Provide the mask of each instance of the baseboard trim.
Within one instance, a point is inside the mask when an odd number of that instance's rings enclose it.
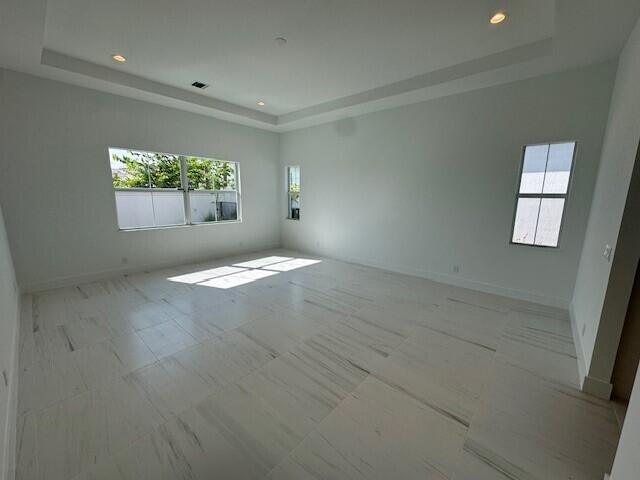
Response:
[[[569,306],[569,300],[561,298],[546,296],[520,290],[509,288],[456,276],[384,262],[379,262],[357,257],[327,254],[291,245],[285,245],[285,248],[310,255],[316,255],[365,266],[386,270],[391,272],[403,274],[426,279],[454,286],[478,291],[524,301],[541,304],[547,306],[564,309],[566,310]]]
[[[222,255],[211,256],[211,255],[187,258],[165,262],[145,264],[141,264],[125,267],[120,267],[93,272],[74,275],[57,277],[39,282],[21,285],[21,290],[25,293],[31,294],[56,288],[68,287],[91,282],[103,280],[129,274],[133,274],[148,271],[179,266],[208,261],[215,261],[238,255],[249,255],[254,253],[277,249],[281,248],[281,244],[277,243],[264,246],[258,249],[232,251],[226,252]]]
[[[582,391],[602,399],[606,400],[610,400],[612,391],[612,384],[608,382],[587,375],[584,379],[582,386]]]
[[[578,385],[579,383],[581,389],[583,389],[584,381],[587,376],[586,365],[586,359],[582,345],[581,335],[580,335],[573,302],[570,303],[569,310],[569,315],[574,344],[576,351],[579,380]]]
[[[581,391],[606,400],[610,399],[612,391],[612,384],[597,378],[589,376],[586,365],[587,359],[584,353],[580,332],[578,325],[578,320],[576,316],[573,301],[569,307],[569,314],[573,338],[576,351],[579,379],[579,383]]]

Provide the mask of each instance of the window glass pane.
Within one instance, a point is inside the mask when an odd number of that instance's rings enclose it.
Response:
[[[151,195],[153,204],[154,220],[154,225],[159,226],[180,225],[185,223],[184,212],[184,200],[182,192],[178,190],[151,189]]]
[[[155,226],[151,191],[121,190],[117,190],[115,193],[118,222],[120,228],[125,229],[151,227]]]
[[[549,145],[534,145],[525,147],[525,152],[522,171],[522,175],[520,187],[520,193],[526,193],[531,194],[542,193],[545,172]]]
[[[173,190],[181,188],[181,179],[180,162],[178,156],[158,153],[144,152],[134,152],[136,156],[137,161],[148,164],[149,177],[151,184],[151,188],[164,189],[171,189]]]
[[[570,143],[554,144],[550,146],[543,191],[543,193],[556,194],[563,194],[567,193],[575,145],[575,143],[571,142]]]
[[[564,198],[544,198],[541,202],[540,211],[535,239],[535,245],[556,247],[558,243],[563,211],[565,202]]]
[[[197,191],[189,191],[191,207],[192,223],[199,223],[236,220],[238,219],[238,196],[237,191],[227,190],[205,191]]]
[[[197,157],[186,157],[187,173],[189,180],[189,188],[195,190],[237,190],[237,167],[235,162],[209,159]]]
[[[300,167],[289,167],[289,181],[288,188],[290,192],[299,192],[300,188]]]
[[[533,244],[535,237],[536,227],[540,205],[540,198],[519,198],[517,208],[512,241],[516,243]]]
[[[288,183],[287,187],[288,201],[288,218],[293,219],[300,219],[300,167],[296,166],[293,166],[288,168]]]
[[[181,187],[180,172],[180,163],[177,156],[150,152],[116,149],[110,149],[113,184],[115,188],[168,188],[175,189]]]
[[[201,223],[234,220],[238,220],[237,164],[233,162],[195,157],[187,157],[186,160],[189,180],[191,191],[189,192],[191,208],[191,219],[193,223]]]
[[[150,180],[148,164],[144,162],[138,161],[133,151],[127,150],[110,148],[109,151],[113,185],[116,188],[150,188]]]
[[[152,152],[148,152],[126,149],[113,149],[109,149],[113,185],[115,189],[116,204],[119,227],[125,229],[184,224],[184,204],[182,193],[178,190],[181,186],[180,163],[178,156]]]

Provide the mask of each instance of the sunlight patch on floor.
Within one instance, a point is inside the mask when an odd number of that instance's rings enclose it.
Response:
[[[232,288],[238,286],[248,284],[260,279],[266,278],[277,274],[280,272],[270,272],[262,270],[249,270],[242,272],[233,274],[222,277],[212,279],[198,284],[198,285],[203,286],[224,289]]]
[[[170,281],[221,289],[227,289],[254,282],[261,279],[268,278],[281,273],[321,263],[321,260],[275,256],[270,256],[230,265],[193,272],[166,278]]]
[[[272,270],[280,272],[284,272],[308,266],[316,264],[321,262],[320,260],[306,259],[290,259],[292,260],[280,262],[276,264],[270,265],[265,267],[265,269]]]
[[[266,266],[290,260],[294,260],[290,257],[270,256],[245,262],[234,264],[235,267],[252,268],[262,268]]]
[[[241,268],[229,266],[215,268],[199,271],[168,278],[169,281],[191,284],[196,284],[213,278],[220,277],[248,270],[245,268]]]

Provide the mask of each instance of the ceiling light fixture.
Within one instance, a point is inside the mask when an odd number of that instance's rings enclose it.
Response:
[[[266,105],[267,104],[263,101],[261,100],[257,102],[257,105],[262,107]]]
[[[287,39],[284,37],[278,37],[274,40],[277,46],[283,46],[287,44]]]
[[[112,59],[118,62],[122,63],[126,62],[127,58],[120,54],[114,54],[113,56],[112,54]]]
[[[501,11],[499,11],[494,14],[490,19],[490,23],[495,25],[500,23],[506,20],[507,16],[505,12]]]

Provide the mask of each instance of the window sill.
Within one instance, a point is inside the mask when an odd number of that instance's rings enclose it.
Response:
[[[117,231],[126,233],[129,232],[138,232],[147,231],[166,230],[179,229],[196,227],[207,227],[216,225],[220,225],[237,224],[242,223],[242,220],[228,220],[230,221],[209,222],[189,224],[147,227],[132,228],[128,228],[124,229],[120,228]]]
[[[544,249],[554,251],[561,251],[560,245],[554,247],[554,246],[539,245],[514,242],[509,242],[510,247],[511,246],[522,247],[531,247],[540,249]]]

